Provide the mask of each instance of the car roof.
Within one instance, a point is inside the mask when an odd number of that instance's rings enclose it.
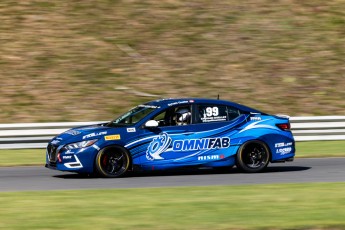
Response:
[[[216,104],[220,104],[235,107],[243,111],[245,111],[255,113],[259,113],[264,114],[260,111],[234,102],[229,101],[216,99],[196,98],[169,98],[165,99],[162,99],[151,101],[145,104],[159,106],[163,107],[167,107],[175,105],[181,105],[191,103]]]

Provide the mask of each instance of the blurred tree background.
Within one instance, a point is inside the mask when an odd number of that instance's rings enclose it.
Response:
[[[321,1],[273,0],[251,0],[247,1],[225,0],[164,0],[86,0],[60,1],[38,0],[0,0],[0,123],[24,122],[108,120],[138,103],[165,97],[205,97],[216,98],[219,93],[222,99],[235,101],[269,113],[285,113],[293,116],[304,115],[345,115],[345,0]]]

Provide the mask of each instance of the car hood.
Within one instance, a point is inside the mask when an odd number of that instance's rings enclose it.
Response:
[[[100,137],[105,135],[114,133],[114,130],[123,129],[121,128],[117,128],[104,126],[101,124],[99,125],[85,126],[73,128],[68,130],[53,138],[51,142],[52,144],[56,144],[60,145],[65,144],[82,141],[92,139],[96,139]]]

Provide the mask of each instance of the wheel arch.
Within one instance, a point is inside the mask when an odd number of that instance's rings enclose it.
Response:
[[[98,150],[96,154],[94,155],[93,160],[93,172],[96,172],[96,160],[98,153],[105,150],[105,149],[109,149],[113,148],[117,149],[121,149],[121,151],[125,151],[127,154],[129,158],[129,164],[128,168],[131,170],[133,170],[133,164],[132,155],[131,155],[129,150],[123,146],[118,144],[113,144],[105,146],[104,146]]]
[[[269,162],[271,162],[273,156],[272,155],[272,151],[269,144],[264,140],[259,138],[260,139],[254,139],[260,142],[268,149],[269,155]]]
[[[238,149],[237,150],[236,155],[238,154],[242,146],[243,146],[249,143],[254,142],[258,142],[264,144],[267,149],[268,149],[270,160],[272,159],[272,151],[268,144],[263,140],[259,138],[255,139],[253,139],[247,140],[239,145]]]
[[[269,156],[268,162],[271,162],[272,157],[272,153],[270,148],[269,146],[264,140],[260,139],[251,139],[242,143],[237,150],[235,160],[236,166],[239,167],[238,164],[238,157],[242,154],[240,154],[242,150],[244,147],[245,146],[251,143],[257,143],[263,145],[268,151],[268,158]]]

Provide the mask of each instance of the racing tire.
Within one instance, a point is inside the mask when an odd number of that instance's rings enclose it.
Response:
[[[128,153],[124,148],[120,147],[118,147],[110,146],[105,148],[98,152],[98,153],[95,160],[95,164],[97,173],[102,177],[113,178],[119,177],[126,173],[129,167],[130,163],[130,158]]]
[[[269,162],[270,158],[270,152],[266,144],[260,141],[256,140],[255,141],[251,141],[247,142],[240,147],[237,154],[236,159],[236,166],[241,170],[248,173],[255,173],[263,171],[267,166]]]

